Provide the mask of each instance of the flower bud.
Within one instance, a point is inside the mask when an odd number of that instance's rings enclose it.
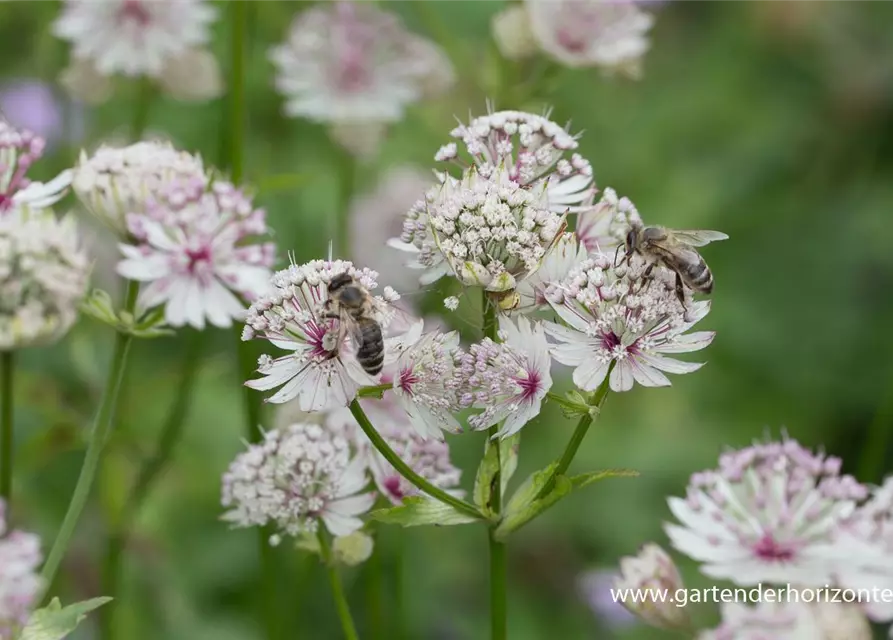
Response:
[[[530,26],[528,12],[524,6],[517,5],[508,7],[495,15],[492,20],[491,25],[492,34],[497,47],[504,57],[510,60],[520,60],[531,56],[537,52],[537,44]]]
[[[621,590],[636,590],[640,592],[634,595],[628,591],[624,604],[626,608],[652,626],[663,629],[683,629],[689,627],[689,619],[684,607],[678,606],[673,601],[673,593],[683,586],[678,570],[672,560],[657,544],[649,543],[643,547],[638,556],[623,558],[620,563],[621,574],[615,583],[615,588]]]
[[[334,560],[338,563],[349,566],[355,566],[364,562],[370,557],[373,551],[374,545],[373,539],[359,530],[348,535],[335,538],[332,545]]]
[[[164,91],[176,100],[187,101],[207,101],[218,97],[223,94],[224,88],[220,69],[217,59],[210,51],[193,49],[184,52],[180,55],[167,60],[160,76],[160,84]]]

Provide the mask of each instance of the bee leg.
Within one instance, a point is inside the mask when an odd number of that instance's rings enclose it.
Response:
[[[649,265],[646,269],[643,275],[644,278],[650,278],[651,275],[656,264],[657,263],[653,262],[649,264]]]
[[[687,313],[687,308],[684,293],[684,285],[680,274],[677,271],[675,281],[675,290],[677,297],[686,313]]]

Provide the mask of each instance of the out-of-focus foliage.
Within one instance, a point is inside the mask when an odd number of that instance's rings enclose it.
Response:
[[[388,2],[415,29],[441,41],[459,67],[460,87],[437,104],[411,110],[406,121],[394,127],[379,160],[361,166],[357,188],[370,189],[386,166],[415,163],[426,169],[456,120],[484,112],[489,97],[501,108],[545,109],[583,134],[580,151],[592,162],[597,182],[633,199],[646,221],[682,228],[713,228],[729,233],[731,240],[703,250],[717,283],[707,327],[718,332],[701,373],[673,379],[673,387],[612,395],[577,456],[577,469],[617,467],[637,469],[641,477],[601,483],[569,496],[510,540],[510,636],[517,640],[548,638],[655,638],[658,631],[634,627],[616,636],[600,626],[576,592],[576,576],[586,568],[607,566],[651,539],[665,543],[660,524],[668,515],[665,496],[681,492],[690,473],[714,465],[719,450],[785,428],[807,446],[825,445],[866,481],[879,481],[891,458],[876,442],[893,428],[893,145],[893,43],[889,30],[893,7],[885,3],[668,3],[660,6],[642,81],[603,78],[597,71],[558,70],[521,104],[505,102],[532,70],[496,60],[489,37],[490,19],[503,2]],[[224,332],[210,342],[183,443],[139,521],[119,599],[120,637],[129,640],[244,640],[261,637],[255,614],[259,600],[257,539],[253,531],[231,531],[219,520],[219,476],[242,445],[242,382],[234,371],[234,337]],[[248,127],[246,181],[257,186],[282,254],[290,248],[300,261],[324,255],[337,206],[340,155],[319,126],[283,118],[266,53],[303,2],[251,2],[247,97]],[[50,349],[27,352],[17,386],[17,515],[50,541],[62,518],[80,463],[85,433],[101,387],[111,341],[107,328],[83,319],[66,340]],[[406,638],[481,638],[488,627],[484,531],[475,527],[402,529],[391,525],[377,539],[390,589],[382,604],[369,599],[367,569],[351,569],[345,579],[361,630],[395,613],[393,570],[401,556]],[[139,342],[100,480],[64,569],[63,600],[72,602],[101,594],[98,584],[104,517],[123,499],[141,459],[150,451],[176,388],[184,336]],[[47,31],[58,3],[0,2],[0,83],[34,77],[53,82],[68,53]],[[317,559],[282,546],[275,550],[280,588],[272,596],[288,624],[281,638],[338,638],[337,622]],[[73,162],[80,144],[93,148],[103,139],[125,139],[140,93],[134,84],[97,110],[65,104],[68,131],[34,175],[43,179]],[[149,129],[216,164],[222,153],[223,103],[190,105],[159,98],[150,105]],[[551,405],[524,433],[515,483],[559,454],[573,426]],[[469,491],[485,435],[474,433],[450,439]],[[217,23],[214,49],[227,69],[228,24]],[[99,280],[109,283],[110,250],[95,250]],[[687,566],[688,586],[710,584]],[[691,613],[706,622],[713,616],[709,607]]]

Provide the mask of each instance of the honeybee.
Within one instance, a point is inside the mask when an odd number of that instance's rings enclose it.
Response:
[[[353,277],[346,272],[334,276],[328,285],[328,298],[325,303],[325,317],[339,319],[339,338],[337,343],[340,345],[345,335],[349,335],[356,345],[356,359],[367,374],[374,376],[382,371],[384,359],[384,339],[381,325],[375,318],[375,301],[366,289]]]
[[[659,263],[676,273],[675,291],[680,302],[685,306],[684,293],[684,286],[688,286],[691,290],[707,294],[712,293],[714,281],[712,273],[703,258],[695,248],[703,246],[711,242],[727,239],[727,235],[721,232],[706,230],[675,230],[657,226],[646,227],[640,223],[632,226],[626,237],[624,260],[628,260],[635,252],[651,262],[644,275],[649,276],[655,265]]]

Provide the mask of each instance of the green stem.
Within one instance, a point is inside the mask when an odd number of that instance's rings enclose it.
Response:
[[[333,595],[341,624],[344,636],[348,640],[358,640],[358,636],[343,589],[337,567],[335,565],[332,560],[332,553],[329,541],[324,531],[320,528],[318,536],[322,558],[328,572]]]
[[[99,463],[102,451],[113,426],[115,411],[132,339],[131,335],[119,332],[116,336],[110,368],[106,384],[92,430],[85,458],[67,511],[62,524],[42,570],[41,576],[45,592],[49,590],[58,570],[83,509],[86,504]],[[124,311],[133,314],[135,309],[139,290],[139,282],[128,281],[124,307]]]
[[[404,555],[407,551],[404,545],[398,543],[395,554],[393,552],[393,568],[394,580],[393,587],[394,601],[392,617],[393,623],[393,637],[397,640],[403,640],[408,637],[405,627],[405,599],[404,576]]]
[[[581,417],[555,469],[538,494],[536,499],[541,499],[551,492],[558,477],[566,472],[574,458],[579,447],[593,421],[591,412]],[[592,399],[592,406],[601,409],[608,394],[610,374],[613,369],[614,363],[612,362],[602,383],[596,390]]]
[[[548,400],[557,404],[562,407],[572,411],[580,412],[584,413],[588,411],[588,407],[584,405],[573,402],[558,394],[551,392],[547,392],[546,396]]]
[[[382,455],[402,476],[427,495],[453,507],[457,510],[475,518],[484,518],[475,506],[451,495],[435,486],[412,470],[391,448],[370,422],[356,398],[350,405],[351,412],[363,431],[375,447]]]
[[[230,177],[233,183],[238,185],[242,178],[244,166],[245,116],[245,47],[249,8],[247,0],[232,0],[229,5],[231,28],[229,88],[229,99],[228,103],[229,113],[229,135],[228,156]]]
[[[0,417],[0,500],[4,501],[8,510],[11,495],[13,478],[13,467],[14,399],[13,394],[14,356],[12,351],[4,351],[0,356],[0,386],[0,403],[2,403],[2,417]]]
[[[379,385],[363,387],[358,390],[357,396],[362,398],[365,397],[370,397],[381,398],[385,392],[393,388],[393,384],[381,384]]]
[[[383,550],[379,540],[376,544],[377,548],[369,559],[365,566],[366,580],[366,607],[371,639],[376,640],[382,640],[386,637],[383,616],[384,606],[383,595],[385,590],[384,585]]]
[[[351,202],[356,183],[357,161],[352,155],[339,147],[338,171],[339,181],[338,199],[336,204],[337,210],[331,219],[334,227],[329,237],[333,240],[335,247],[335,256],[348,260],[351,256],[350,210]]]
[[[205,333],[197,332],[188,337],[176,397],[160,434],[157,446],[151,456],[144,462],[131,491],[125,503],[120,517],[113,526],[106,548],[103,565],[103,593],[114,598],[118,597],[123,557],[135,522],[152,488],[166,466],[176,445],[180,439],[191,402],[196,376],[201,360]],[[100,638],[114,638],[114,616],[117,609],[116,602],[100,610]]]
[[[148,125],[150,109],[155,93],[155,88],[152,80],[148,77],[144,77],[139,80],[139,85],[133,119],[131,122],[131,128],[130,135],[132,140],[137,141],[141,139]]]

